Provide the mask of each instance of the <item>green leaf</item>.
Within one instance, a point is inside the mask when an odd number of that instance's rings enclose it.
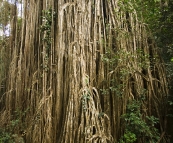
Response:
[[[171,62],[173,62],[173,56],[171,59]]]

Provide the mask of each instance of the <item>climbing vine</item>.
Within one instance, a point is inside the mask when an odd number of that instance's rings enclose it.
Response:
[[[52,41],[51,34],[52,20],[56,19],[55,18],[55,11],[52,10],[52,8],[47,9],[49,10],[45,10],[43,11],[42,22],[43,23],[40,28],[41,32],[42,35],[43,33],[43,37],[42,40],[45,46],[45,50],[43,50],[44,60],[44,64],[42,65],[44,70],[47,71],[49,70],[48,65],[49,58],[51,46]]]

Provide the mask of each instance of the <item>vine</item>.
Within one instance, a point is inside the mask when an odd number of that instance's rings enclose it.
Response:
[[[43,43],[44,42],[46,50],[45,49],[44,58],[44,65],[42,65],[45,71],[48,71],[49,70],[48,65],[48,63],[50,52],[52,40],[51,36],[51,32],[52,20],[55,19],[55,11],[52,10],[52,8],[47,9],[49,10],[44,10],[43,13],[44,16],[42,16],[42,21],[43,23],[40,28],[41,29],[41,33],[44,35],[42,39]]]
[[[82,92],[82,97],[81,98],[82,104],[82,108],[85,113],[87,109],[88,108],[87,104],[90,99],[91,95],[91,94],[90,90],[88,86],[89,82],[89,78],[87,75],[84,80],[85,85],[86,85]]]
[[[109,74],[111,78],[110,79],[109,84],[110,82],[108,89],[101,89],[102,94],[106,94],[109,92],[114,93],[117,97],[122,98],[127,98],[126,94],[129,93],[129,84],[133,84],[133,87],[136,83],[136,81],[131,81],[131,78],[133,78],[136,72],[144,78],[142,72],[142,71],[152,67],[150,61],[155,59],[156,60],[157,60],[157,56],[152,58],[148,55],[150,54],[145,54],[142,49],[137,49],[135,53],[131,53],[127,51],[121,49],[116,52],[112,52],[111,50],[107,50],[105,55],[103,55],[102,60],[107,64],[110,66],[110,70]],[[146,97],[147,91],[147,89],[143,89],[142,87],[137,87],[137,86],[133,89],[132,87],[129,96],[130,95],[134,94],[132,99],[127,99],[128,103],[126,106],[126,110],[124,114],[121,115],[122,124],[124,128],[124,133],[121,137],[119,141],[119,143],[133,143],[137,141],[147,142],[151,142],[155,143],[160,139],[160,135],[157,129],[155,126],[159,121],[157,117],[151,116],[144,116],[143,114],[142,107],[143,107],[147,106],[142,104],[144,103]],[[136,98],[134,98],[135,95]],[[118,79],[117,77],[118,74]],[[128,88],[128,92],[127,91]]]
[[[109,65],[110,69],[109,75],[112,76],[113,74],[117,74],[118,76],[118,78],[111,78],[110,81],[110,86],[106,89],[100,89],[103,95],[110,93],[108,92],[114,92],[118,97],[122,97],[124,93],[123,92],[126,88],[127,82],[129,82],[130,78],[136,73],[138,73],[142,75],[142,71],[150,67],[151,69],[150,60],[152,60],[149,55],[144,53],[142,49],[140,49],[140,48],[136,50],[136,53],[133,53],[123,50],[122,49],[117,51],[116,53],[108,49],[107,48],[106,55],[105,53],[102,57],[102,59],[105,64]],[[131,63],[128,62],[131,61]]]

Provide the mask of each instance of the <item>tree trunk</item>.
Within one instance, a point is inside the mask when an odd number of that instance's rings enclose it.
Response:
[[[154,115],[159,118],[160,122],[159,128],[161,132],[165,132],[165,118],[166,114],[165,99],[167,95],[167,91],[164,67],[158,53],[158,51],[145,25],[138,18],[134,9],[131,13],[124,12],[122,1],[111,0],[107,1],[103,0],[60,0],[56,1],[52,0],[26,0],[23,2],[24,10],[20,40],[18,37],[17,29],[13,29],[11,44],[11,62],[8,73],[7,87],[5,95],[5,108],[4,112],[10,117],[9,121],[13,119],[16,109],[26,114],[20,114],[21,123],[15,130],[15,134],[20,134],[21,130],[26,132],[24,138],[26,143],[75,143],[98,142],[112,142],[119,139],[124,131],[120,116],[126,112],[126,105],[130,99],[139,99],[143,88],[146,92],[145,96],[146,100],[142,109],[143,115]],[[112,64],[104,62],[104,54],[109,51],[109,60],[118,53],[119,59],[117,62]],[[117,85],[121,85],[121,94],[109,89],[104,95],[99,89],[106,89],[112,86],[116,87]],[[142,59],[139,50],[147,57]],[[114,79],[114,84],[110,79]],[[122,73],[123,70],[128,73]],[[145,66],[140,64],[146,64]]]

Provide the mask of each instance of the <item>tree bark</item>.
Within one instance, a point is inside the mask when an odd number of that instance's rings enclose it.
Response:
[[[6,107],[4,112],[9,112],[11,120],[15,110],[19,109],[23,112],[28,109],[25,115],[21,116],[22,122],[16,131],[18,134],[20,130],[24,130],[26,133],[24,137],[26,143],[75,143],[98,142],[112,142],[119,139],[124,131],[121,121],[121,115],[125,113],[128,100],[140,98],[140,89],[146,89],[145,113],[142,109],[144,115],[154,115],[160,119],[159,129],[163,132],[165,131],[165,122],[164,118],[166,115],[165,102],[165,96],[167,96],[167,91],[164,67],[159,56],[154,60],[155,56],[159,54],[157,49],[153,41],[148,33],[144,24],[140,22],[135,11],[130,12],[127,19],[127,13],[123,11],[121,1],[112,0],[108,1],[100,0],[60,0],[56,1],[52,0],[24,0],[24,14],[22,23],[21,40],[11,41],[12,60],[9,68],[8,75],[5,103]],[[125,54],[119,54],[121,60],[111,65],[103,62],[103,56],[109,49],[113,55],[122,50]],[[50,10],[51,7],[51,11],[50,35],[48,30],[41,31],[41,27],[46,23],[42,18],[47,16],[42,10]],[[109,89],[107,93],[103,94],[100,89],[108,89],[111,85],[115,86],[121,84],[122,86],[120,89],[122,93],[121,98],[116,92]],[[140,56],[138,53],[139,48],[145,55],[149,55],[148,58],[139,60]],[[127,75],[120,77],[122,69],[128,71]],[[149,65],[144,68],[140,66],[143,60]],[[45,40],[46,36],[50,36],[49,40],[50,44]],[[115,83],[111,83],[111,79],[115,79]],[[16,34],[11,35],[17,40]],[[134,58],[126,55],[134,55]]]

